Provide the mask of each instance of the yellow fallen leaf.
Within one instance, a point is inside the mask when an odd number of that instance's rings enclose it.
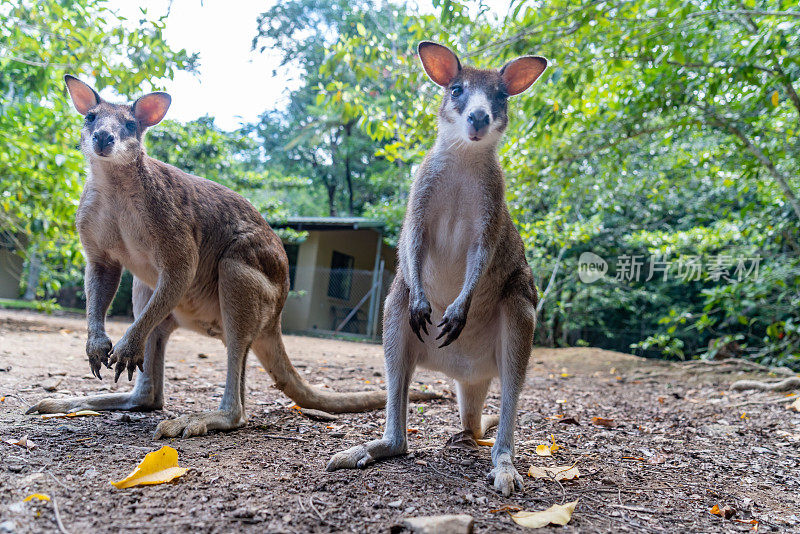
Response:
[[[495,443],[495,438],[487,438],[483,439],[477,439],[475,440],[478,445],[490,447],[494,445]]]
[[[41,501],[49,501],[51,500],[49,496],[45,494],[43,494],[35,493],[28,496],[23,499],[23,502],[27,502],[32,500],[33,499],[37,499]]]
[[[554,505],[545,510],[536,512],[522,511],[511,514],[511,517],[518,525],[530,528],[541,528],[551,524],[559,525],[563,526],[569,523],[570,520],[578,501],[574,501],[563,505]]]
[[[578,469],[575,465],[570,466],[544,467],[530,466],[528,473],[528,476],[535,478],[542,478],[558,480],[572,480],[580,477],[580,473]]]
[[[775,107],[779,105],[780,99],[778,91],[777,90],[772,93],[771,98],[771,102],[773,107]]]
[[[165,483],[183,475],[187,472],[187,468],[178,467],[178,452],[173,448],[168,446],[164,446],[157,451],[148,453],[142,461],[128,476],[121,480],[116,482],[110,482],[115,486],[121,489],[128,488],[139,485],[148,485]]]
[[[538,445],[536,448],[536,454],[540,456],[551,456],[562,447],[556,444],[554,439],[554,435],[551,434],[551,445]]]

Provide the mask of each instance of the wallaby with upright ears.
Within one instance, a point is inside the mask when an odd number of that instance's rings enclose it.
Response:
[[[329,461],[328,470],[362,467],[378,459],[403,454],[407,451],[406,425],[409,383],[417,365],[444,372],[455,379],[463,437],[479,438],[499,419],[481,416],[491,379],[500,376],[501,401],[497,438],[491,452],[493,467],[488,476],[495,488],[506,496],[522,485],[522,479],[512,462],[517,404],[532,347],[536,315],[537,291],[520,236],[513,224],[505,202],[504,176],[498,160],[497,147],[508,122],[507,99],[528,89],[548,66],[545,58],[528,56],[515,59],[497,71],[464,67],[449,48],[432,42],[421,42],[417,50],[427,75],[444,90],[438,117],[438,138],[422,163],[413,183],[398,247],[399,268],[384,307],[384,344],[387,385],[386,427],[383,438],[339,452]]]
[[[30,408],[28,412],[52,413],[82,410],[157,410],[163,406],[164,356],[168,337],[179,325],[222,340],[228,350],[226,387],[218,410],[161,421],[155,432],[155,438],[204,435],[209,430],[229,430],[245,424],[245,361],[251,347],[280,390],[302,407],[317,408],[333,412],[354,412],[378,408],[386,402],[384,392],[335,393],[315,389],[299,376],[286,355],[281,336],[280,315],[289,290],[289,264],[281,242],[254,206],[227,187],[189,174],[146,155],[142,142],[146,129],[162,121],[171,103],[169,94],[158,92],[143,96],[130,105],[116,105],[103,100],[93,88],[69,74],[64,78],[76,110],[85,117],[81,132],[80,147],[86,158],[87,177],[77,214],[77,225],[87,262],[85,277],[88,327],[87,353],[92,373],[100,379],[101,365],[115,366],[115,382],[125,370],[129,380],[139,368],[133,392],[60,399],[45,399]],[[135,320],[115,346],[105,332],[105,316],[119,285],[123,266],[133,273],[133,305]]]

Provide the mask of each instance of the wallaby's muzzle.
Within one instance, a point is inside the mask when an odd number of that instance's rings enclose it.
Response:
[[[483,110],[478,109],[472,112],[467,116],[468,130],[468,135],[471,140],[476,141],[480,140],[488,131],[491,120],[490,116]]]
[[[92,145],[96,154],[102,156],[107,156],[112,152],[115,139],[113,135],[103,130],[95,132],[92,136]]]

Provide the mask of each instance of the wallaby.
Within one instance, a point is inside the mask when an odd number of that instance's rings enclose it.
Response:
[[[417,365],[444,372],[455,379],[463,432],[456,437],[481,438],[488,428],[497,424],[498,418],[482,417],[482,409],[492,377],[500,375],[501,401],[497,438],[492,450],[493,467],[488,476],[496,489],[507,496],[524,482],[513,464],[516,409],[532,347],[536,315],[537,291],[520,236],[513,224],[505,202],[504,179],[496,149],[508,122],[507,98],[527,90],[547,68],[546,58],[527,56],[513,60],[497,71],[464,67],[449,48],[432,42],[421,42],[417,50],[427,75],[445,90],[438,116],[438,138],[422,163],[413,183],[398,246],[399,268],[386,301],[384,315],[384,345],[387,386],[386,426],[383,438],[338,453],[328,462],[327,470],[362,467],[381,458],[404,454],[407,450],[406,426],[409,382]],[[437,322],[438,336],[432,327],[432,320]]]
[[[142,96],[131,105],[116,105],[103,100],[92,87],[67,74],[65,81],[76,110],[85,117],[79,144],[87,162],[87,179],[75,219],[87,261],[85,276],[88,331],[86,350],[92,373],[100,379],[101,365],[115,366],[115,382],[126,369],[129,381],[138,367],[136,383],[133,392],[40,401],[27,412],[54,413],[81,410],[157,410],[163,406],[164,356],[168,336],[180,325],[222,340],[227,349],[227,380],[219,410],[162,421],[155,430],[155,438],[204,435],[208,430],[229,430],[245,424],[245,361],[251,347],[280,390],[302,407],[317,408],[333,412],[354,412],[380,408],[385,402],[384,392],[335,393],[312,388],[295,370],[285,352],[280,329],[281,312],[289,290],[289,264],[281,242],[255,207],[241,196],[222,185],[189,174],[146,155],[142,142],[145,130],[163,120],[172,98],[161,91]],[[133,273],[133,304],[135,320],[114,347],[105,330],[105,316],[119,285],[123,266]],[[419,398],[432,398],[431,394],[418,394]]]

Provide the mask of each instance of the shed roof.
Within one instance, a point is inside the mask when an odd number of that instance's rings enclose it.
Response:
[[[382,230],[385,226],[385,222],[380,220],[357,217],[307,217],[297,216],[275,221],[270,221],[270,225],[276,228],[291,228],[297,230],[332,230],[351,229],[355,230],[362,229],[377,229]]]

